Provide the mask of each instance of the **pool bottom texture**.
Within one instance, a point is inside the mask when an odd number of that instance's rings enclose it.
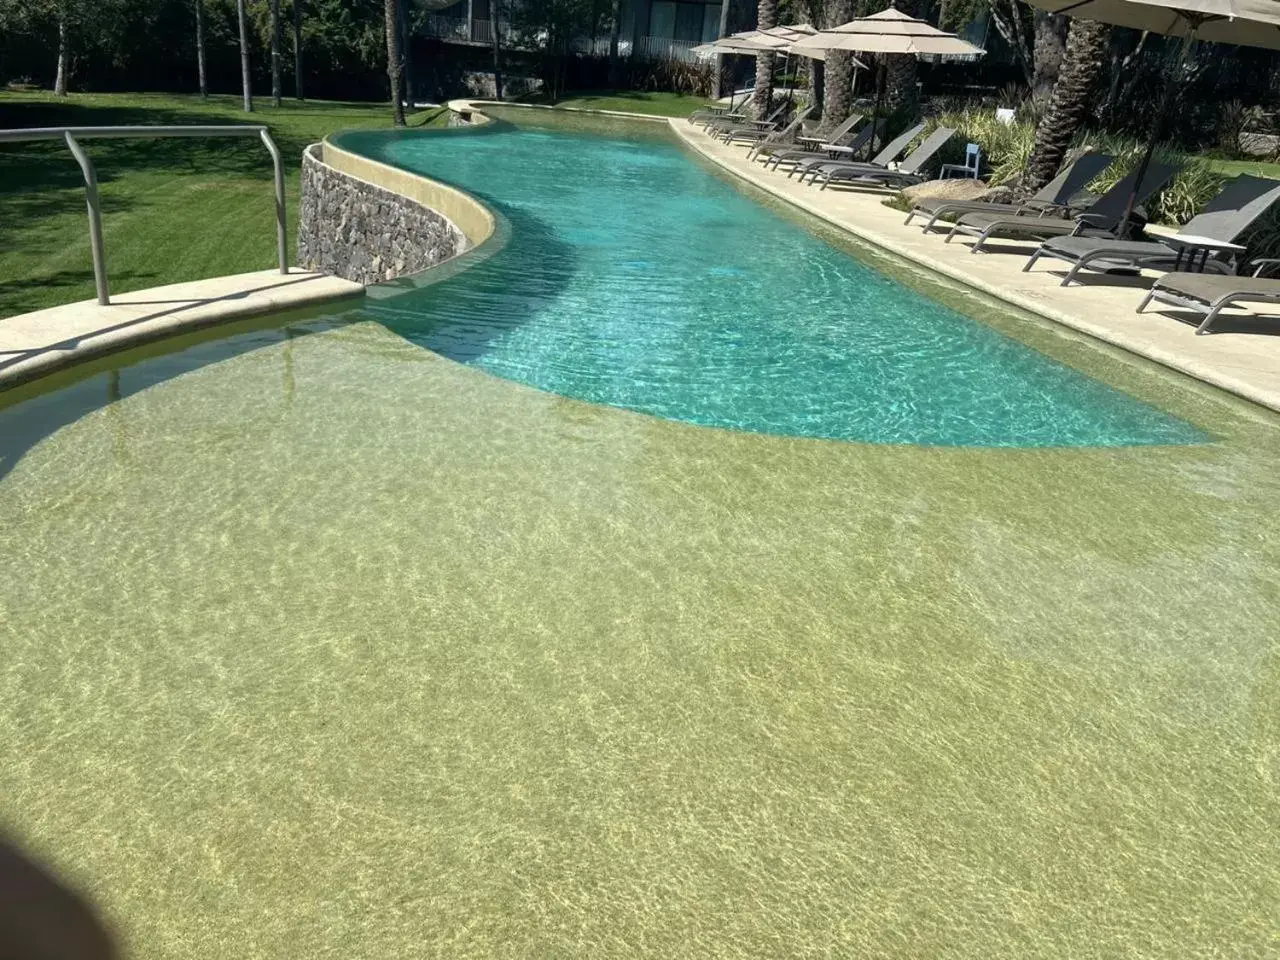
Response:
[[[1201,442],[1206,437],[1188,424],[1080,373],[878,272],[712,173],[672,142],[498,126],[443,135],[394,137],[355,131],[338,139],[343,146],[462,187],[486,200],[510,224],[510,243],[483,264],[378,307],[376,314],[390,329],[438,353],[509,379],[562,395],[703,425],[767,433],[884,443],[989,446],[1092,446]]]
[[[1018,321],[1002,327],[1058,361],[1216,439],[1212,443],[1027,449],[867,444],[706,427],[563,397],[436,355],[360,308],[124,355],[56,391],[5,394],[0,437],[0,825],[97,902],[130,957],[218,960],[285,957],[886,958],[1266,957],[1276,954],[1280,895],[1280,515],[1280,438],[1274,417]]]

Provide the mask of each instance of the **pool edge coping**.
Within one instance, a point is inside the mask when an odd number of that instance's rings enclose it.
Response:
[[[92,300],[75,301],[0,319],[0,391],[28,384],[86,362],[198,330],[286,310],[365,296],[368,286],[294,265],[287,274],[267,270],[182,281],[113,295],[111,304],[103,306]],[[320,147],[313,159],[343,175],[427,206],[448,219],[468,240],[468,248],[414,276],[422,276],[477,250],[497,234],[497,217],[482,201],[446,183],[351,152],[331,143],[331,138],[351,131],[337,131],[304,148],[304,154]],[[50,327],[60,329],[54,342],[20,342]],[[143,305],[161,303],[165,309],[148,311]],[[288,287],[287,295],[280,295],[280,287]]]
[[[1011,306],[1125,351],[1274,411],[1280,413],[1280,392],[1261,387],[1205,366],[1194,359],[1162,350],[1049,306],[937,260],[929,260],[880,232],[856,225],[817,204],[790,196],[777,189],[765,178],[735,168],[704,148],[691,134],[679,126],[680,118],[667,118],[668,127],[682,144],[719,169],[824,222],[929,272],[959,283]]]

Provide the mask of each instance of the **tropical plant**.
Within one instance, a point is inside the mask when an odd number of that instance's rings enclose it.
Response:
[[[997,119],[992,109],[965,109],[940,114],[931,121],[931,126],[944,125],[958,130],[957,141],[978,143],[982,147],[989,186],[1004,186],[1016,184],[1030,157],[1035,143],[1036,127],[1029,122],[1018,120],[1008,124]],[[1179,167],[1179,172],[1165,189],[1147,203],[1147,214],[1153,221],[1171,224],[1185,223],[1205,206],[1220,189],[1226,177],[1201,158],[1189,156],[1168,145],[1156,149],[1156,159]],[[1096,193],[1109,189],[1138,164],[1147,144],[1139,137],[1080,130],[1068,146],[1068,151],[1086,148],[1111,155],[1115,159],[1091,187]]]
[[[1089,114],[1092,91],[1102,72],[1108,45],[1110,26],[1094,21],[1074,19],[1069,30],[1066,52],[1047,110],[1037,126],[1035,145],[1027,162],[1026,174],[1021,181],[1022,189],[1028,192],[1036,191],[1051,179],[1062,164],[1066,150]]]

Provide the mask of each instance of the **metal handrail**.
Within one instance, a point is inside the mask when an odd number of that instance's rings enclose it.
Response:
[[[64,140],[81,169],[85,183],[97,296],[99,304],[108,306],[110,302],[101,219],[101,210],[96,172],[92,162],[79,143],[79,139],[118,139],[123,138],[253,136],[260,139],[271,155],[274,167],[279,265],[281,274],[288,274],[286,216],[283,164],[280,151],[264,125],[226,125],[204,126],[185,126],[50,127],[46,128],[0,129],[0,143],[48,140]]]

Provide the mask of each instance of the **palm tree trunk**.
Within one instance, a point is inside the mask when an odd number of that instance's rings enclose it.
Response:
[[[195,11],[197,53],[198,77],[199,91],[202,98],[208,99],[208,89],[207,82],[203,8],[204,0],[195,0]]]
[[[1061,69],[1047,110],[1037,127],[1035,141],[1021,185],[1022,191],[1031,192],[1038,190],[1056,174],[1074,137],[1088,114],[1092,90],[1102,72],[1109,40],[1109,26],[1095,21],[1072,19]]]
[[[847,119],[852,111],[852,54],[844,51],[833,50],[828,52],[824,65],[823,110],[821,132],[826,133]],[[828,29],[844,24],[853,18],[853,0],[829,0],[825,7],[823,26]]]
[[[713,94],[717,100],[725,96],[725,89],[726,73],[723,55],[717,55],[714,62],[715,74],[715,80]],[[728,35],[729,20],[731,5],[730,0],[722,0],[717,39]],[[734,92],[730,88],[730,93]]]
[[[499,0],[490,0],[490,17],[493,48],[494,79],[495,89],[495,99],[501,101],[503,96],[503,88],[501,47],[499,25],[500,7]]]
[[[398,0],[399,14],[399,25],[401,32],[401,48],[403,68],[403,84],[406,102],[411,113],[417,94],[417,87],[413,68],[412,45],[412,31],[409,16],[409,9],[403,0]]]
[[[405,126],[403,102],[401,96],[401,72],[397,16],[397,0],[384,0],[384,21],[387,51],[387,70],[390,84],[391,98],[393,106],[394,122],[396,126]]]
[[[281,31],[280,0],[270,0],[269,7],[271,55],[272,93],[273,106],[279,108],[282,103],[281,46]]]
[[[753,98],[753,105],[757,118],[762,119],[768,115],[771,105],[774,56],[771,52],[757,54],[755,80]],[[758,0],[757,13],[757,29],[768,29],[777,25],[777,0]]]
[[[58,42],[57,63],[54,95],[61,97],[67,96],[68,90],[69,56],[69,47],[67,17],[65,9],[60,3],[58,10]]]
[[[302,28],[304,0],[293,0],[293,29],[294,51],[295,97],[300,101],[305,100],[304,86]]]
[[[1066,47],[1066,42],[1071,20],[1067,15],[1050,14],[1036,9],[1034,16],[1035,31],[1034,50],[1034,69],[1031,92],[1034,103],[1042,109],[1048,102],[1061,69]]]
[[[237,0],[237,9],[241,64],[243,108],[245,112],[253,112],[250,60],[247,23],[246,0]]]
[[[611,25],[609,53],[608,83],[611,88],[617,90],[620,84],[620,67],[618,50],[620,33],[621,5],[620,0],[613,0],[611,10]]]

